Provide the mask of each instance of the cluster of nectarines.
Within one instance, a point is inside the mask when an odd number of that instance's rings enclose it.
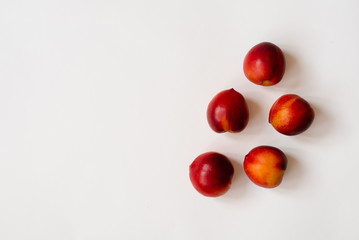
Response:
[[[228,158],[222,154],[215,152],[208,152],[200,155],[194,160],[190,166],[190,179],[195,189],[204,196],[215,197],[222,195],[229,190],[234,172],[233,166]],[[208,123],[211,129],[218,133],[228,132],[235,133],[241,132],[247,125],[249,119],[248,106],[243,95],[232,88],[218,93],[210,102],[207,109],[207,117]],[[284,76],[285,68],[285,59],[283,53],[280,48],[273,44],[268,42],[264,42],[252,47],[243,60],[243,70],[246,77],[252,82],[258,85],[265,86],[271,86],[280,82]],[[287,157],[281,150],[272,146],[259,146],[254,148],[245,156],[243,164],[244,170],[246,174],[252,182],[259,186],[266,188],[273,188],[278,186],[282,181],[283,176],[287,166]],[[275,130],[282,134],[290,136],[299,134],[307,130],[312,123],[314,118],[314,112],[310,105],[307,101],[295,94],[287,94],[282,96],[274,102],[269,112],[269,122]]]

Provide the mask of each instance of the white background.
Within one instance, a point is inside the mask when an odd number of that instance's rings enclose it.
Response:
[[[127,0],[41,0],[1,0],[0,5],[0,240],[47,239],[101,240],[106,239],[292,239],[359,239],[359,159],[358,135],[359,131],[358,89],[359,51],[359,2],[355,0],[333,1],[255,1],[155,0],[149,1]],[[206,198],[196,192],[189,181],[188,168],[195,157],[206,151],[218,151],[228,156],[234,164],[235,174],[230,192],[220,198]],[[250,109],[250,120],[246,129],[238,134],[217,134],[208,127],[205,110],[212,97],[220,91],[231,87],[245,95]],[[263,41],[271,41],[285,52],[287,67],[283,80],[274,87],[255,86],[245,78],[242,68],[243,59],[249,48]],[[265,144],[278,147],[288,155],[289,163],[282,185],[274,189],[263,189],[250,182],[242,168],[243,158],[252,148]],[[303,97],[313,106],[316,116],[312,126],[301,135],[287,137],[276,132],[267,121],[269,108],[277,98],[285,93],[294,93]]]

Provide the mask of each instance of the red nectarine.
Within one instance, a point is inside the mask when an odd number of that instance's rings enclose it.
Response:
[[[243,96],[232,88],[232,89],[225,90],[217,94],[211,101],[208,106],[207,111],[207,118],[209,125],[215,132],[220,133],[228,131],[229,132],[239,132],[243,130],[246,126],[248,122],[249,117],[248,108],[247,104]]]
[[[234,172],[233,166],[227,157],[219,153],[215,152],[208,152],[200,155],[194,160],[190,166],[189,170],[190,174],[190,179],[192,184],[197,191],[205,196],[212,197],[217,197],[224,194],[229,190]]]
[[[301,133],[308,129],[312,123],[314,119],[314,111],[311,107],[307,101],[297,95],[293,94],[288,94],[280,97],[272,106],[270,110],[269,117],[269,121],[272,126],[279,132],[286,135],[296,135]]]
[[[285,59],[281,49],[272,43],[267,42],[263,42],[255,46],[246,54],[243,65],[244,74],[250,81],[258,85],[267,86],[271,86],[277,84],[282,78],[284,74],[285,70]]]
[[[287,159],[284,153],[280,150],[274,147],[270,146],[260,146],[251,150],[245,157],[243,165],[245,172],[252,182],[253,182],[259,186],[266,188],[273,188],[278,186],[282,181],[283,176],[287,166]]]

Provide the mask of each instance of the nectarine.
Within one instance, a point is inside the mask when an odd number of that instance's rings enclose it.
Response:
[[[212,197],[216,197],[220,196],[224,194],[229,190],[234,172],[233,166],[227,157],[222,154],[215,152],[208,152],[200,155],[192,162],[189,169],[191,182],[195,189],[200,193],[205,196]]]
[[[277,148],[270,146],[258,146],[250,151],[245,157],[243,165],[245,172],[252,182],[259,186],[266,188],[273,188],[278,186],[282,181],[283,176],[287,166],[287,158],[283,152]]]
[[[312,123],[314,119],[314,111],[308,102],[302,98],[297,95],[293,94],[287,94],[280,97],[272,106],[270,110],[269,117],[269,121],[272,126],[279,132],[283,134],[291,136],[299,134],[303,132],[309,128]]]
[[[276,84],[281,81],[285,71],[285,59],[281,49],[272,43],[267,42],[263,42],[250,49],[250,51],[246,54],[243,65],[244,74],[250,81],[258,85],[267,86],[271,86]]]
[[[249,118],[248,107],[244,97],[240,93],[236,91],[232,88],[227,90],[222,91],[215,96],[211,101],[208,106],[207,111],[207,118],[209,125],[214,131],[218,133],[229,132],[239,132],[243,130],[246,126]]]

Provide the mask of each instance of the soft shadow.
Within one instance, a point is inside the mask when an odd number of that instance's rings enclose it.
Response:
[[[333,122],[331,117],[330,117],[328,113],[326,113],[324,108],[321,108],[318,104],[314,103],[311,104],[311,105],[314,111],[315,115],[313,122],[311,126],[310,135],[313,137],[317,138],[321,138],[325,137],[329,132],[330,134],[330,129],[332,129]]]
[[[301,81],[302,75],[302,70],[298,61],[288,50],[283,50],[284,58],[285,56],[286,65],[285,72],[282,80],[277,84],[272,87],[277,88],[284,89],[286,90],[291,89],[291,91],[298,88],[302,85]]]
[[[264,111],[260,105],[252,99],[250,98],[246,98],[247,106],[248,104],[249,113],[249,117],[250,121],[249,121],[247,126],[245,130],[246,134],[257,134],[261,132],[264,126],[264,124],[261,124],[262,122],[261,116],[263,116],[263,111]]]
[[[263,130],[264,127],[266,127],[266,124],[263,124],[263,119],[266,123],[267,119],[266,112],[261,105],[257,103],[257,102],[250,98],[246,97],[246,101],[248,106],[249,114],[249,120],[247,125],[243,131],[238,134],[229,133],[225,134],[232,139],[237,139],[241,138],[245,135],[246,136],[256,136],[260,134]]]
[[[243,168],[242,163],[237,160],[232,159],[234,158],[229,158],[234,168],[234,173],[231,187],[227,193],[217,200],[227,202],[233,202],[237,204],[239,199],[244,199],[247,191],[247,183],[248,185],[247,177],[245,173]]]
[[[288,161],[287,168],[284,175],[283,180],[280,186],[280,189],[289,190],[294,190],[299,188],[301,184],[302,180],[304,176],[305,175],[304,170],[299,160],[293,155],[286,152],[284,153],[286,154]]]
[[[241,174],[243,170],[242,164],[240,163],[236,160],[230,159],[231,162],[234,168],[234,174],[232,180],[232,184],[239,180],[239,179],[242,174]]]
[[[308,142],[313,142],[313,141],[317,142],[323,139],[327,138],[327,136],[331,134],[331,129],[335,129],[334,124],[334,122],[332,118],[326,110],[315,102],[310,102],[310,104],[314,111],[315,116],[313,121],[311,125],[305,132],[301,133],[295,137],[301,141]]]

